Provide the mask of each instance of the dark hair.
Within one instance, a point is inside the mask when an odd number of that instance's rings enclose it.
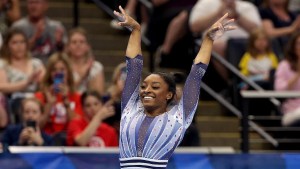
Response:
[[[288,62],[289,62],[290,66],[293,71],[296,71],[300,68],[296,65],[298,65],[298,57],[295,51],[295,48],[297,40],[300,36],[300,32],[296,32],[298,33],[294,33],[291,37],[285,49],[285,57]]]
[[[88,91],[84,92],[81,96],[81,105],[84,106],[84,104],[88,96],[91,96],[96,97],[102,104],[102,96],[98,93],[100,92],[94,91]]]
[[[174,97],[176,94],[176,84],[174,76],[168,73],[162,72],[153,72],[155,73],[151,73],[154,74],[158,75],[167,83],[168,87],[168,91],[172,93],[173,94],[171,99],[168,100],[167,103],[168,104],[172,102],[174,98]]]

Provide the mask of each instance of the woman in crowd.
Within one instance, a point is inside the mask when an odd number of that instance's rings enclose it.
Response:
[[[275,76],[275,88],[276,90],[287,91],[299,91],[300,89],[300,33],[298,32],[292,36],[287,46],[285,55],[285,59],[281,61],[277,69]],[[286,99],[282,105],[283,116],[282,123],[283,126],[300,126],[300,99]]]
[[[82,28],[73,28],[69,33],[67,48],[67,50],[73,72],[75,83],[76,89],[81,93],[88,90],[96,90],[102,95],[104,91],[105,82],[103,66],[100,62],[94,60],[94,58],[92,54],[91,47],[88,41],[86,31]]]
[[[123,8],[120,8],[121,13],[115,11],[114,14],[125,21],[118,23],[122,26],[132,27],[132,31],[129,40],[126,52],[127,72],[127,76],[123,93],[121,107],[122,112],[120,132],[120,156],[121,168],[126,168],[130,167],[135,168],[147,168],[151,167],[162,168],[166,168],[168,161],[174,150],[180,144],[186,130],[191,123],[197,106],[200,92],[200,86],[201,80],[205,72],[211,56],[213,41],[225,32],[235,28],[231,24],[234,20],[224,21],[228,16],[228,13],[221,18],[208,30],[206,35],[203,40],[201,48],[195,59],[189,75],[185,84],[183,91],[183,95],[178,104],[168,110],[168,105],[173,99],[176,93],[176,86],[174,80],[169,74],[163,73],[155,73],[151,74],[144,79],[140,85],[143,64],[143,60],[141,50],[141,30],[140,26],[136,21],[126,14]]]
[[[83,93],[81,100],[84,112],[84,116],[72,120],[69,125],[67,132],[67,144],[70,146],[79,146],[102,147],[111,147],[118,146],[118,137],[116,131],[110,126],[103,122],[106,118],[113,116],[115,113],[114,108],[111,101],[104,104],[101,96],[98,92],[94,91],[91,91]]]
[[[77,115],[82,115],[82,112],[80,99],[80,95],[75,89],[72,71],[67,56],[63,53],[55,53],[49,58],[45,76],[42,83],[41,87],[41,91],[36,93],[35,95],[42,103],[44,107],[44,113],[41,121],[41,125],[46,133],[51,134],[55,134],[59,132],[65,131],[68,123],[71,119]]]
[[[38,84],[42,79],[45,73],[45,69],[42,63],[39,59],[31,57],[29,50],[28,44],[28,40],[24,33],[20,30],[16,29],[10,29],[7,33],[4,39],[4,43],[1,49],[0,70],[0,92],[4,95],[1,95],[1,106],[0,110],[5,112],[0,114],[5,114],[6,108],[5,101],[5,97],[9,96],[12,101],[15,101],[13,105],[19,109],[20,100],[37,91],[38,87]],[[19,110],[17,110],[12,113],[16,113],[15,116],[17,122],[19,122]]]

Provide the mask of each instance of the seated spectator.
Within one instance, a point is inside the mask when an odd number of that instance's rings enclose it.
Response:
[[[107,118],[105,121],[106,123],[112,126],[116,129],[117,133],[119,133],[120,122],[121,118],[121,96],[124,88],[125,80],[127,75],[126,70],[126,63],[120,63],[114,70],[112,78],[112,83],[108,89],[108,91],[106,95],[104,95],[103,100],[104,102],[108,100],[112,100],[115,110],[116,113],[111,117]]]
[[[23,30],[29,39],[29,45],[32,52],[33,56],[38,58],[42,60],[45,64],[51,54],[58,50],[61,50],[63,47],[63,43],[66,41],[65,30],[61,22],[52,20],[46,16],[46,12],[48,8],[48,0],[27,0],[27,8],[28,16],[24,17],[18,21],[13,24],[13,27],[19,28]]]
[[[25,34],[21,30],[15,29],[9,29],[5,37],[3,47],[1,48],[0,71],[0,92],[6,96],[10,96],[12,106],[9,107],[13,108],[12,113],[15,113],[16,117],[15,121],[19,122],[19,116],[18,118],[20,100],[31,94],[32,94],[38,90],[38,84],[42,79],[45,73],[45,69],[42,63],[39,59],[33,58],[30,55],[28,47],[28,41]],[[6,110],[5,100],[2,98],[0,111],[2,110]]]
[[[63,53],[55,53],[49,58],[45,76],[41,85],[41,91],[36,93],[35,96],[40,100],[43,105],[45,109],[41,122],[41,126],[44,131],[49,134],[57,134],[60,132],[64,132],[67,128],[68,123],[71,119],[77,115],[82,115],[82,112],[80,100],[80,95],[75,89],[72,71],[67,56]]]
[[[51,146],[52,144],[52,138],[48,135],[41,131],[40,126],[40,121],[39,121],[43,113],[43,109],[41,103],[37,100],[33,98],[27,98],[22,101],[22,105],[21,106],[22,108],[23,122],[19,124],[13,125],[8,126],[8,127],[3,135],[3,137],[1,141],[4,147],[9,146]]]
[[[20,19],[21,15],[20,9],[20,5],[19,0],[1,0],[0,3],[0,47],[1,47],[3,42],[2,37],[1,35],[5,34],[6,30],[8,29],[10,25],[19,19]]]
[[[106,103],[102,103],[100,94],[95,91],[85,92],[82,96],[81,101],[83,106],[84,112],[84,116],[72,120],[69,125],[68,129],[67,138],[67,144],[71,146],[79,146],[100,147],[113,147],[118,146],[118,137],[116,131],[111,127],[103,122],[106,118],[113,116],[115,112],[111,100]]]
[[[261,26],[261,19],[258,11],[255,5],[251,3],[246,1],[236,0],[199,0],[192,10],[189,22],[191,30],[196,34],[201,34],[208,29],[209,26],[218,18],[226,13],[229,13],[229,18],[233,18],[236,20],[235,23],[238,28],[234,31],[228,32],[223,36],[219,39],[214,41],[214,45],[213,47],[215,52],[224,57],[225,57],[225,53],[227,46],[227,40],[231,38],[248,38],[249,34],[252,30]],[[224,80],[228,81],[228,73],[225,67],[215,60],[212,61],[217,71],[221,76]]]
[[[181,52],[180,50],[184,51],[183,53],[187,55],[188,42],[186,45],[178,45],[178,48],[173,48],[176,44],[186,36],[188,31],[188,23],[189,11],[193,6],[196,2],[196,0],[151,0],[154,8],[153,12],[149,18],[149,22],[146,34],[151,43],[149,49],[154,52],[158,49],[156,56],[158,60],[159,66],[163,67],[183,69],[189,69],[190,65],[189,61],[179,64],[176,62],[180,59],[176,59]],[[174,49],[176,49],[176,53],[174,56],[173,53]],[[168,58],[172,58],[171,60]]]
[[[269,90],[273,89],[272,84],[273,86],[273,76],[272,72],[277,68],[278,62],[277,56],[276,56],[271,47],[271,43],[267,36],[266,32],[262,29],[257,29],[252,32],[251,33],[248,42],[248,48],[246,52],[243,56],[239,64],[240,69],[242,74],[249,78],[249,79],[254,81],[262,85],[265,89],[269,89]],[[248,87],[249,86],[243,83],[239,86],[243,89],[247,89]]]
[[[95,90],[102,94],[104,93],[105,80],[104,75],[103,65],[99,62],[94,59],[91,48],[90,44],[89,44],[86,31],[82,28],[73,28],[69,33],[67,48],[67,50],[74,76],[75,83],[76,87],[76,90],[82,93],[88,90]]]
[[[276,38],[278,39],[281,46],[284,47],[286,43],[287,43],[290,36],[292,34],[300,28],[300,17],[297,17],[297,15],[289,10],[288,8],[289,0],[265,0],[265,4],[264,5],[260,10],[260,14],[262,18],[263,27],[270,38]]]
[[[299,92],[300,88],[300,33],[298,32],[292,36],[291,37],[287,46],[285,55],[285,59],[281,61],[277,69],[275,76],[275,90],[284,91],[295,91]],[[299,127],[300,125],[300,99],[296,99],[292,98],[294,99],[288,99],[283,102],[282,107],[283,116],[282,123],[283,126],[295,126]]]

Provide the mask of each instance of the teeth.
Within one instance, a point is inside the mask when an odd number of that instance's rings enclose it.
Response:
[[[145,96],[144,99],[153,99],[153,97],[147,96]]]

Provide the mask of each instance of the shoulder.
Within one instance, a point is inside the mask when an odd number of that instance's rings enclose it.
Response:
[[[4,59],[0,59],[0,69],[5,68],[3,67],[7,65],[7,63]]]
[[[13,23],[15,24],[11,25],[14,27],[18,27],[29,26],[30,24],[30,22],[29,22],[27,17],[24,17],[19,20]]]
[[[277,69],[282,70],[290,70],[290,65],[288,61],[286,60],[282,60],[279,64]]]
[[[39,67],[43,65],[43,64],[41,60],[37,58],[32,58],[31,61],[33,66],[35,67]]]
[[[258,9],[253,3],[246,1],[238,1],[236,2],[237,4],[237,8],[242,9],[251,9],[258,10]]]
[[[16,125],[10,125],[6,128],[5,132],[6,130],[6,133],[11,134],[16,134],[20,132],[22,128],[22,125],[18,124]]]
[[[90,71],[91,75],[95,75],[103,71],[103,66],[100,62],[96,61],[94,61],[92,66],[91,69],[91,73]]]
[[[48,25],[52,27],[63,27],[63,25],[60,21],[56,20],[55,20],[48,18],[47,21]]]

